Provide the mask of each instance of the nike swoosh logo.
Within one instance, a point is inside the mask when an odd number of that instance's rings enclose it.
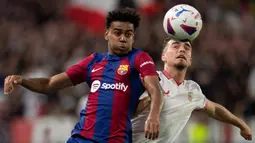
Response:
[[[169,90],[166,92],[163,93],[166,95],[167,95],[171,92]]]
[[[92,70],[91,72],[95,72],[103,68],[104,67],[99,67],[101,68],[93,69]]]

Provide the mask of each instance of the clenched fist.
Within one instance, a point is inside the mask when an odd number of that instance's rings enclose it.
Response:
[[[240,132],[241,136],[247,140],[252,140],[252,132],[250,128],[248,127],[241,129]]]
[[[153,139],[157,139],[159,135],[160,127],[160,122],[158,118],[151,118],[149,116],[145,123],[145,138],[155,140]]]
[[[22,83],[22,76],[16,75],[12,75],[10,76],[9,76],[5,78],[4,89],[4,94],[7,94],[5,95],[12,93],[14,90],[17,84],[18,85]]]

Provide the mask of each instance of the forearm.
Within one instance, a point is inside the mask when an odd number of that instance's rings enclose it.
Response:
[[[135,117],[142,112],[145,108],[149,107],[151,100],[149,96],[146,97],[139,101],[138,105],[133,116],[134,117]]]
[[[159,117],[163,104],[162,100],[163,102],[162,90],[159,88],[152,90],[150,94],[151,96],[151,101],[150,110],[151,108],[149,115],[150,116],[155,116]],[[161,94],[158,94],[159,93]]]
[[[50,80],[49,78],[23,78],[22,81],[21,86],[22,86],[32,91],[40,93],[44,93],[44,94],[53,92],[52,89],[49,88],[49,84]]]
[[[215,110],[213,114],[211,114],[212,117],[220,121],[231,124],[235,126],[241,128],[245,128],[243,127],[248,126],[244,123],[245,122],[234,115],[224,107],[218,104],[217,104],[215,108]]]

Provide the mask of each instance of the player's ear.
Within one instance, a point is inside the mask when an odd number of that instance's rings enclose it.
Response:
[[[166,62],[166,57],[164,51],[161,55],[161,60],[164,62]]]
[[[109,31],[108,29],[105,29],[104,38],[106,38],[104,39],[108,41],[108,37]]]
[[[136,33],[134,31],[133,38],[133,45],[135,41],[135,35]]]

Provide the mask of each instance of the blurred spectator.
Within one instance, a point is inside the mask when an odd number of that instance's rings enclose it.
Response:
[[[62,114],[66,112],[60,111],[64,109],[62,108],[58,98],[54,98],[45,106],[47,107],[48,115],[47,115],[36,120],[33,126],[32,135],[32,143],[43,143],[47,142],[62,143],[67,141],[70,136],[71,130],[72,130],[74,125],[77,121],[74,117],[70,116],[67,114]]]

